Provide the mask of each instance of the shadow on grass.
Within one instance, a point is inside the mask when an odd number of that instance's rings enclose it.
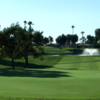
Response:
[[[51,68],[53,66],[43,65],[39,65],[30,63],[27,65],[27,68],[42,69],[45,68]],[[10,60],[0,59],[0,65],[2,65],[2,68],[12,68],[12,64]],[[25,67],[25,63],[23,62],[16,62],[15,60],[14,65],[15,65],[15,69],[20,68],[24,68]]]
[[[0,61],[1,66],[2,65],[3,65],[1,69],[0,67],[0,76],[13,77],[31,77],[46,78],[52,78],[67,77],[72,77],[70,76],[69,76],[67,72],[59,71],[51,71],[45,70],[42,68],[50,68],[53,66],[44,65],[40,65],[32,64],[30,63],[25,70],[24,67],[25,66],[24,62],[15,62],[15,69],[11,69],[12,64],[11,61],[2,59]],[[33,68],[35,69],[32,69]]]
[[[13,77],[33,77],[46,78],[53,78],[66,77],[72,77],[68,75],[68,72],[58,71],[51,71],[43,70],[39,70],[33,69],[35,70],[31,69],[22,69],[20,70],[16,69],[18,70],[8,69],[0,69],[0,76]]]

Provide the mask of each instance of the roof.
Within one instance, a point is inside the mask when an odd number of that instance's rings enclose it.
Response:
[[[77,45],[81,45],[88,46],[92,46],[92,44],[82,43],[77,43]]]

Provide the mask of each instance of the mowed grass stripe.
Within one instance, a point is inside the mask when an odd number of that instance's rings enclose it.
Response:
[[[92,62],[91,61],[95,62],[99,61],[98,62],[100,61],[100,56],[66,56],[62,58],[59,62],[60,63],[72,63],[77,62],[75,63],[80,62],[90,62],[88,61]]]
[[[62,69],[77,70],[100,70],[100,57],[98,56],[90,56],[92,57],[86,56],[70,56],[72,57],[68,56],[63,57],[60,61],[59,61],[57,65],[54,66],[55,68]]]

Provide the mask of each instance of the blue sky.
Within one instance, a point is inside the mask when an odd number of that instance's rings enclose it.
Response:
[[[72,30],[71,26],[74,25],[74,27],[75,25],[74,34],[77,34],[81,39],[81,31],[85,31],[84,36],[91,35],[95,36],[95,29],[100,28],[100,0],[0,0],[0,19],[1,31],[4,27],[8,27],[13,23],[19,22],[19,23],[22,27],[24,26],[23,22],[24,20],[28,21],[32,21],[34,23],[33,27],[35,31],[36,30],[44,31],[43,35],[46,37],[51,36],[55,39],[60,35],[63,34],[67,35],[68,34],[72,34]]]

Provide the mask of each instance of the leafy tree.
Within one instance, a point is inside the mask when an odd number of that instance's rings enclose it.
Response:
[[[100,29],[96,29],[95,32],[96,37],[100,38]]]
[[[63,33],[61,37],[62,43],[63,47],[66,43],[67,38],[66,37]]]
[[[60,49],[62,44],[62,40],[61,36],[58,36],[56,39],[56,44],[57,42],[60,46]]]
[[[43,41],[44,44],[49,43],[49,40],[46,36],[45,38],[44,36]]]
[[[37,31],[36,30],[33,34],[33,41],[36,45],[41,46],[43,43],[43,34],[42,36],[43,32]]]
[[[32,40],[33,42],[33,36],[30,32],[26,31],[24,35],[22,36],[23,40],[21,41],[23,41],[22,46],[23,44],[22,49],[23,53],[21,54],[24,56],[25,60],[25,69],[27,67],[28,63],[28,55],[29,53],[33,53],[34,52],[35,54],[36,51],[33,47]]]
[[[53,37],[51,36],[50,36],[49,37],[50,45],[53,41]]]
[[[67,38],[63,33],[62,35],[61,35],[56,38],[56,42],[60,45],[60,49],[62,45],[63,46],[66,44]]]
[[[43,34],[42,36],[43,32],[37,31],[36,30],[33,34],[33,42],[35,45],[38,51],[41,51],[39,52],[44,53],[44,49],[42,48],[43,42]],[[38,58],[38,55],[37,56]]]
[[[38,57],[38,55],[37,51],[43,52],[43,47],[42,49],[41,45],[43,42],[43,34],[42,36],[43,32],[38,31],[34,31],[34,29],[32,27],[33,23],[30,21],[28,22],[29,28],[28,30],[25,30],[25,37],[23,34],[23,40],[22,38],[23,44],[23,46],[22,46],[24,53],[23,51],[23,55],[25,59],[25,69],[27,67],[28,63],[28,55],[29,53],[33,54],[33,57]],[[35,46],[32,45],[35,44]]]
[[[98,38],[96,37],[94,37],[94,44],[95,46],[98,42]]]
[[[2,59],[4,55],[3,52],[4,54],[2,47],[3,49],[3,42],[4,40],[3,33],[4,32],[0,31],[0,59],[2,56]]]
[[[67,44],[70,45],[71,41],[72,38],[70,34],[69,34],[65,37],[67,37]]]
[[[27,67],[28,63],[28,55],[29,53],[33,54],[34,57],[38,57],[37,50],[41,51],[42,52],[43,52],[43,48],[41,48],[40,43],[44,42],[43,41],[43,35],[42,37],[43,32],[35,31],[33,34],[33,28],[31,27],[32,23],[30,21],[29,25],[29,29],[27,31],[26,28],[26,21],[24,21],[25,24],[24,29],[21,27],[20,26],[17,22],[16,25],[12,24],[11,27],[7,28],[4,28],[2,33],[1,31],[0,34],[0,48],[2,48],[3,54],[2,52],[3,56],[8,57],[12,59],[12,66],[13,70],[15,68],[14,65],[14,59],[18,59],[24,57],[25,59],[25,68]],[[37,46],[33,46],[33,43],[37,44],[35,45]]]
[[[23,57],[24,55],[25,61],[25,69],[27,67],[28,63],[28,54],[31,53],[34,55],[32,56],[36,56],[36,48],[33,48],[33,33],[34,29],[32,27],[33,24],[30,20],[28,23],[29,27],[27,31],[26,29],[27,21],[24,21],[24,34],[21,35],[22,41],[22,45],[21,43],[22,47],[21,47],[23,52],[22,53]]]
[[[72,44],[74,44],[78,41],[78,37],[75,33],[75,35],[72,35],[71,38]]]
[[[95,30],[95,35],[98,41],[100,41],[100,28],[99,28]]]
[[[74,45],[78,40],[78,36],[76,34],[72,35],[69,34],[65,37],[67,37],[67,43],[68,45],[73,44]]]
[[[2,40],[3,45],[2,43],[2,49],[5,56],[11,58],[12,60],[12,67],[14,70],[14,59],[17,59],[22,57],[21,52],[21,39],[19,35],[21,32],[23,35],[24,31],[18,24],[18,22],[16,25],[12,24],[9,28],[4,28],[3,31],[3,36],[2,36],[4,40]]]
[[[87,36],[87,43],[92,44],[94,44],[95,38],[94,36],[88,35]]]

